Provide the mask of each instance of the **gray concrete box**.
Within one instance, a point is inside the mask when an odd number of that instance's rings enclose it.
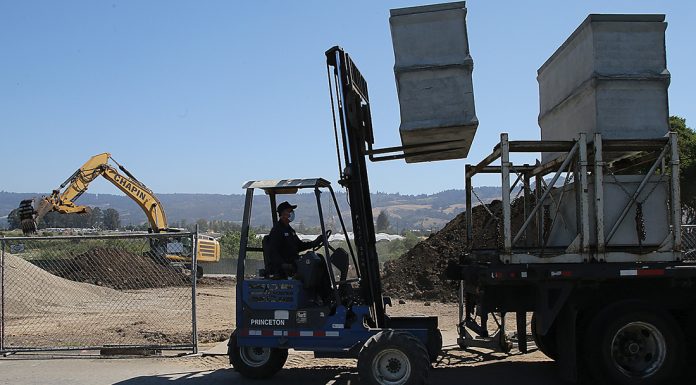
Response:
[[[472,79],[473,62],[469,54],[465,17],[466,13],[465,2],[457,2],[391,10],[390,24],[395,58],[394,69],[399,99],[401,118],[400,133],[403,146],[432,145],[405,150],[407,163],[462,158],[466,158],[479,122],[475,114]],[[438,150],[435,154],[414,155],[427,150]]]
[[[643,216],[646,232],[646,239],[641,244],[647,247],[655,247],[661,245],[669,235],[670,222],[669,213],[669,193],[667,176],[652,176],[636,200],[642,203]],[[577,204],[574,184],[570,183],[564,187],[552,191],[551,196],[544,204],[549,206],[550,218],[558,217],[551,228],[548,244],[549,247],[566,247],[570,245],[578,233],[577,218]],[[645,175],[605,175],[603,188],[604,206],[604,232],[605,238],[630,199],[629,194],[634,194]],[[636,228],[636,205],[634,204],[620,225],[616,233],[609,242],[608,246],[639,246]],[[596,246],[596,220],[594,203],[594,184],[591,178],[588,188],[589,195],[590,239],[591,248]],[[560,199],[563,190],[563,199],[557,216],[556,207]]]
[[[664,35],[666,27],[663,15],[590,15],[546,62],[538,71],[540,102],[539,122],[542,140],[575,140],[580,132],[586,132],[591,139],[594,132],[601,132],[606,139],[635,139],[663,137],[668,131],[668,113],[667,92],[670,76],[666,66]],[[543,162],[552,159],[556,154],[542,154]]]

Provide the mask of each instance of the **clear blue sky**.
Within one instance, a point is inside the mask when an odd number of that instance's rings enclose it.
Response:
[[[56,187],[94,153],[109,152],[156,192],[240,193],[245,180],[322,176],[335,182],[337,173],[323,51],[336,44],[343,46],[352,56],[369,83],[377,147],[399,145],[398,127],[400,122],[393,70],[394,61],[388,21],[389,8],[426,4],[422,1],[216,1],[0,1],[0,190],[19,192],[47,192]],[[696,127],[695,71],[696,1],[587,0],[511,1],[473,0],[467,2],[469,40],[474,63],[474,87],[479,127],[468,162],[476,162],[489,152],[503,130],[514,139],[538,139],[538,89],[535,71],[590,13],[665,13],[667,17],[667,60],[673,78],[669,89],[670,113],[685,117],[689,126]],[[408,165],[402,161],[372,164],[369,170],[373,192],[430,193],[463,186],[463,160]],[[94,183],[91,192],[105,193],[118,191],[103,180]],[[478,179],[479,185],[493,185],[495,180]]]

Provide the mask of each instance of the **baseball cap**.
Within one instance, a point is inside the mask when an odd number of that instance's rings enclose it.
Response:
[[[277,206],[277,211],[278,213],[282,213],[285,210],[290,208],[293,209],[294,209],[298,206],[296,205],[291,205],[289,202],[285,201],[284,201]]]

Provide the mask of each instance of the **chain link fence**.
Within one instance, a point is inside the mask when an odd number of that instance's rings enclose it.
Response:
[[[109,236],[77,236],[0,238],[0,306],[0,351],[9,352],[122,348],[176,349],[197,351],[195,308],[195,275],[189,274],[196,269],[195,251],[196,233],[170,233]],[[184,262],[172,262],[189,258],[190,263],[184,267]]]

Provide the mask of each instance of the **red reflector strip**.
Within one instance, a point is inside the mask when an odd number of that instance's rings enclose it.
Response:
[[[562,276],[567,277],[569,277],[573,275],[572,272],[573,271],[562,271]]]
[[[661,276],[665,275],[665,269],[635,269],[631,270],[620,270],[620,276]]]
[[[638,272],[638,276],[661,276],[665,274],[665,270],[663,269],[642,269],[637,271]]]
[[[340,335],[339,331],[325,331],[321,330],[317,331],[298,331],[294,330],[290,331],[282,330],[274,330],[270,329],[264,330],[255,330],[241,329],[237,332],[239,336],[262,336],[266,337],[271,336],[306,337],[339,337]]]

